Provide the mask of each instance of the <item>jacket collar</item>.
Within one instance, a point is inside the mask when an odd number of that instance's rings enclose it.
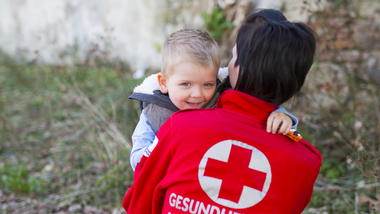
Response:
[[[239,91],[233,90],[226,90],[220,97],[216,106],[216,108],[220,108],[227,109],[247,115],[251,116],[262,121],[266,121],[270,114],[279,107],[275,105],[257,98],[245,93]]]

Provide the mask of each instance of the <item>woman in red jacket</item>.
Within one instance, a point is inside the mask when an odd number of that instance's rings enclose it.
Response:
[[[316,43],[315,33],[303,23],[288,22],[281,12],[269,9],[263,9],[255,12],[248,17],[245,24],[240,28],[229,67],[230,82],[234,90],[227,90],[220,96],[216,109],[184,110],[171,116],[158,132],[154,150],[148,158],[141,161],[144,165],[138,178],[127,192],[122,205],[129,214],[142,213],[189,213],[226,214],[249,213],[301,213],[310,201],[314,183],[318,175],[322,157],[314,147],[304,140],[294,142],[285,136],[268,134],[266,130],[266,121],[270,113],[300,90],[313,61]]]

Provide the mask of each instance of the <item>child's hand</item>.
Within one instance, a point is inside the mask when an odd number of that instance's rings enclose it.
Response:
[[[267,132],[270,133],[270,132],[274,134],[277,133],[285,135],[288,134],[292,126],[292,119],[288,116],[285,114],[281,112],[272,112],[268,118],[267,121]],[[279,127],[281,123],[281,128],[279,128]]]

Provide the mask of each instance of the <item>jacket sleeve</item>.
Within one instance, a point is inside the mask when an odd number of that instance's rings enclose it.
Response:
[[[139,163],[138,162],[135,168],[134,176],[134,180],[136,180],[139,175],[140,174],[144,164],[145,164],[145,162],[152,152],[156,146],[158,142],[158,138],[156,136],[155,139],[153,143],[146,149],[144,154],[141,159]]]
[[[132,141],[133,145],[130,157],[130,162],[133,169],[134,171],[136,166],[140,161],[145,151],[153,142],[156,135],[151,126],[144,112],[144,111],[140,114],[140,119],[136,127],[132,136]]]
[[[171,143],[171,117],[160,129],[157,135],[158,141],[157,145],[148,158],[144,157],[145,158],[143,166],[138,170],[141,170],[138,176],[135,176],[136,179],[130,189],[126,193],[122,205],[126,212],[131,214],[140,213],[144,214],[147,213],[161,213],[164,201],[166,188],[167,188],[165,182],[162,182],[172,159],[172,154],[170,145]]]
[[[288,112],[282,107],[280,107],[273,112],[281,112],[289,116],[292,120],[292,129],[297,129],[298,121],[297,117],[296,117]]]

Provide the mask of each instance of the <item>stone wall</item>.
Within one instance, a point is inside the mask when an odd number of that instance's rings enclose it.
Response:
[[[44,63],[71,63],[69,57],[62,57],[62,51],[78,48],[78,57],[83,61],[88,52],[96,46],[100,49],[106,49],[108,53],[128,62],[135,69],[144,69],[148,67],[159,67],[161,63],[161,47],[165,39],[170,33],[185,27],[202,26],[202,21],[199,12],[208,10],[208,1],[196,0],[191,1],[177,0],[136,0],[92,0],[88,1],[74,0],[62,0],[58,1],[44,0],[0,0],[0,48],[13,57],[31,60],[37,58]]]
[[[358,103],[370,103],[372,99],[379,99],[380,94],[371,92],[376,85],[380,85],[380,2],[370,1],[365,0],[360,2],[352,2],[344,7],[337,8],[330,5],[320,10],[320,14],[314,12],[309,22],[310,26],[316,30],[320,39],[318,46],[319,50],[316,59],[318,63],[318,68],[310,72],[305,83],[305,88],[309,91],[314,91],[314,98],[318,103],[314,102],[313,106],[320,105],[320,107],[331,110],[339,110],[342,106],[342,102],[346,108],[355,108],[349,105],[358,105]]]
[[[307,10],[322,9],[332,1],[274,0],[178,0],[141,0],[137,1],[127,0],[93,0],[89,1],[69,0],[54,1],[46,0],[1,0],[0,13],[0,48],[11,56],[28,60],[36,59],[44,63],[72,63],[72,55],[64,58],[63,51],[79,49],[74,56],[84,61],[89,51],[95,47],[106,50],[109,55],[115,56],[129,63],[136,70],[143,70],[150,67],[160,68],[161,62],[161,49],[164,41],[170,33],[185,27],[202,27],[204,21],[200,16],[201,11],[210,11],[217,4],[224,8],[229,19],[239,26],[245,15],[255,8],[270,8],[281,9],[289,20],[296,20],[313,23],[313,18]],[[380,22],[380,2],[376,0],[349,1],[352,9],[350,16],[356,16],[353,30],[355,42],[372,51],[371,54],[379,58],[380,54],[379,30]],[[340,36],[336,43],[343,49],[347,51],[342,54],[348,57],[355,57],[354,47],[345,38],[345,29],[340,30]],[[225,57],[224,64],[228,60],[231,47],[233,46],[236,28],[227,35],[221,47]],[[338,17],[333,22],[343,22]]]

